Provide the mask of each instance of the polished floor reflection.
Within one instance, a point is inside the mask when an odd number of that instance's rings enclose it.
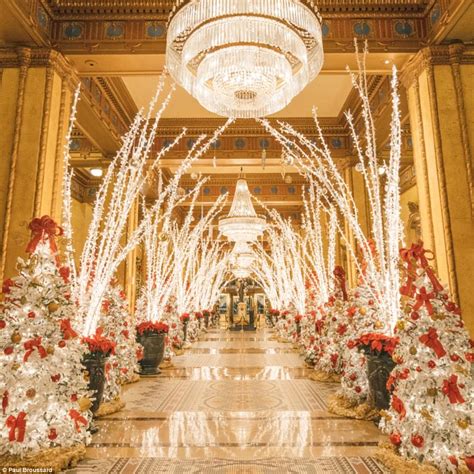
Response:
[[[89,457],[70,473],[98,472],[103,473],[257,473],[384,473],[383,468],[372,457],[381,435],[372,423],[341,418],[326,412],[326,401],[336,388],[333,384],[318,383],[307,379],[308,371],[290,345],[270,340],[271,330],[261,330],[255,333],[214,330],[206,334],[184,355],[173,359],[174,367],[163,371],[160,376],[143,379],[138,383],[125,387],[126,408],[97,422],[100,430],[87,450]]]

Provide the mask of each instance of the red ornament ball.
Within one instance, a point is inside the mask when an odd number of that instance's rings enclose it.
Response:
[[[13,349],[14,350],[12,346],[9,346],[4,349],[4,353],[5,355],[9,355],[13,353]]]
[[[77,394],[72,394],[70,398],[72,402],[76,402],[78,399],[78,398]]]
[[[57,381],[58,383],[61,377],[61,375],[60,374],[56,374],[52,376],[51,375],[51,380],[56,383]]]
[[[401,437],[399,433],[395,433],[395,432],[391,434],[389,438],[392,444],[396,445],[394,446],[399,446],[401,443]]]
[[[34,311],[30,311],[31,312],[28,312],[27,316],[29,317],[27,318],[34,319],[36,317],[36,313]]]
[[[416,434],[417,435],[412,435],[411,440],[412,444],[416,447],[419,448],[423,447],[424,442],[424,438],[420,435]]]
[[[4,329],[6,326],[6,322],[4,320],[0,320],[0,329]]]
[[[428,365],[429,368],[434,369],[436,367],[436,363],[432,360],[430,360],[427,365]]]
[[[57,437],[58,436],[55,428],[51,428],[49,432],[48,437],[51,440],[55,440]]]
[[[60,348],[64,348],[66,346],[66,342],[64,340],[60,340],[58,344],[58,345]]]

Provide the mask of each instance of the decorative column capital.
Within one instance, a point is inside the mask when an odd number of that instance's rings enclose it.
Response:
[[[408,62],[402,70],[400,76],[401,82],[407,89],[413,85],[416,79],[420,76],[422,72],[435,66],[441,65],[464,64],[474,64],[474,46],[465,44],[461,42],[457,42],[451,44],[430,46],[422,49]]]
[[[0,47],[0,68],[23,68],[44,67],[52,70],[58,73],[60,77],[68,83],[70,89],[74,90],[79,83],[79,79],[75,70],[67,58],[57,51],[53,49],[43,48],[33,48],[10,46],[12,47]]]

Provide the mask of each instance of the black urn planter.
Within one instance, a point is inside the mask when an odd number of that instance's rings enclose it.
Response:
[[[301,325],[300,321],[297,321],[296,324],[296,331],[298,338],[301,336]]]
[[[205,320],[205,328],[208,329],[209,327],[209,314],[206,313],[204,316]]]
[[[390,393],[386,387],[387,381],[391,372],[396,365],[389,354],[386,352],[382,352],[378,354],[366,354],[367,362],[367,372],[369,384],[369,398],[377,409],[381,410],[388,409],[390,404]]]
[[[102,400],[105,383],[105,363],[109,355],[99,351],[89,353],[83,357],[82,363],[89,375],[88,387],[90,391],[94,391],[94,400],[92,403],[91,410],[94,415],[96,413]]]
[[[154,331],[146,331],[141,334],[137,334],[137,340],[143,347],[143,358],[139,361],[141,369],[140,372],[141,375],[155,375],[160,373],[159,366],[163,359],[165,347],[165,333],[158,333]]]
[[[184,334],[183,338],[183,342],[186,342],[187,340],[187,333],[188,321],[186,320],[184,321],[183,322],[183,334]]]

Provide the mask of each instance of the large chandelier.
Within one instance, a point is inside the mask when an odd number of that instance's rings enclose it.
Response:
[[[230,240],[236,242],[249,242],[256,241],[264,232],[266,224],[265,218],[257,215],[252,202],[250,192],[248,188],[247,181],[241,176],[237,182],[235,193],[230,211],[226,218],[220,219],[219,224],[219,231]]]
[[[178,0],[170,15],[167,36],[167,67],[173,78],[201,103],[207,109],[220,115],[238,118],[253,118],[266,116],[282,109],[312,80],[317,76],[322,66],[323,54],[320,16],[312,0]]]

